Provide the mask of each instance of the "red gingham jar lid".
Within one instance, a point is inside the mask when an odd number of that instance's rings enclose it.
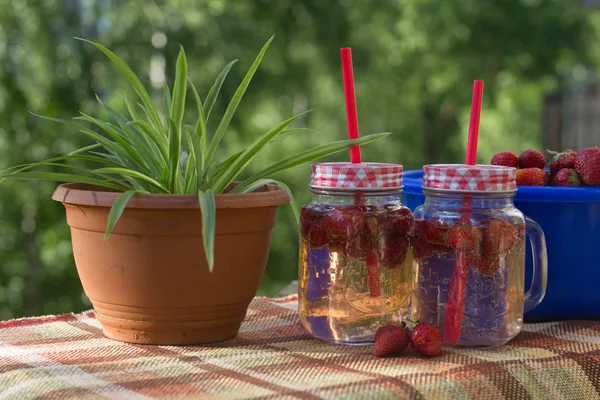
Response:
[[[485,165],[443,164],[432,164],[423,166],[423,188],[444,191],[467,192],[513,192],[517,190],[516,181],[516,169],[512,167]]]
[[[387,190],[398,190],[402,189],[402,182],[403,166],[398,164],[376,163],[363,163],[355,164],[348,162],[332,162],[330,163],[320,163],[311,165],[312,173],[310,187],[315,188],[346,190],[362,190],[366,191]]]

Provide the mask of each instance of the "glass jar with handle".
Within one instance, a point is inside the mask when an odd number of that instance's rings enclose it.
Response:
[[[544,233],[538,224],[523,215],[512,203],[516,190],[516,172],[515,168],[483,165],[440,165],[424,165],[423,190],[426,198],[424,204],[415,210],[415,230],[413,287],[411,304],[413,319],[434,323],[443,330],[445,345],[472,347],[492,347],[504,344],[517,335],[522,328],[523,313],[537,306],[544,298],[547,278],[547,259]],[[533,280],[528,292],[524,293],[525,243],[526,234],[533,250]]]
[[[314,337],[325,341],[346,344],[368,344],[373,342],[376,329],[389,323],[399,322],[409,315],[410,289],[412,265],[413,216],[410,210],[401,204],[402,165],[374,163],[323,163],[313,165],[311,188],[314,199],[301,210],[300,225],[299,307],[300,321]]]

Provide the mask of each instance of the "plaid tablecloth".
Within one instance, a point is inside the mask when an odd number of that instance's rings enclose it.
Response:
[[[177,347],[124,344],[104,338],[93,312],[0,322],[0,399],[42,398],[47,399],[140,399],[152,397],[174,398],[179,397],[208,399],[223,398],[267,399],[320,398],[353,399],[401,398],[420,399],[600,399],[600,322],[562,322],[526,325],[523,332],[508,345],[492,350],[445,350],[442,356],[432,359],[422,358],[410,352],[399,358],[379,359],[372,356],[370,347],[353,347],[330,345],[312,339],[298,322],[296,296],[279,299],[258,298],[254,300],[237,338],[215,345]]]

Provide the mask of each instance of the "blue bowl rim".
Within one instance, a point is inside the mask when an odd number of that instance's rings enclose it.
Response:
[[[600,202],[600,187],[535,187],[519,186],[515,198],[516,201],[532,202],[550,202],[579,203]],[[419,170],[410,170],[403,173],[404,192],[410,194],[421,194],[422,176],[423,172],[420,168]]]

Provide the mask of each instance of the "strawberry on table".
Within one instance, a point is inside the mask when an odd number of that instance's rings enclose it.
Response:
[[[578,172],[574,169],[569,168],[565,168],[560,170],[556,173],[552,179],[552,186],[562,186],[566,187],[571,186],[581,186],[581,180]]]
[[[527,168],[517,170],[516,177],[516,182],[518,186],[546,186],[547,176],[545,171],[539,168]]]
[[[514,153],[510,152],[501,152],[493,156],[491,160],[491,165],[504,166],[518,168],[519,164],[519,158]]]
[[[442,331],[436,326],[426,322],[418,322],[410,334],[410,345],[415,351],[423,355],[431,357],[441,354],[442,348]]]
[[[408,332],[403,328],[389,325],[381,327],[376,331],[375,338],[375,343],[373,347],[373,355],[380,357],[386,357],[400,354],[408,345],[410,340]]]
[[[541,169],[545,168],[546,164],[545,156],[539,150],[533,149],[528,149],[521,153],[519,157],[519,169],[537,168]]]
[[[574,166],[581,178],[582,183],[587,186],[600,186],[600,149],[596,147],[592,147],[581,150],[577,155],[575,159]]]

